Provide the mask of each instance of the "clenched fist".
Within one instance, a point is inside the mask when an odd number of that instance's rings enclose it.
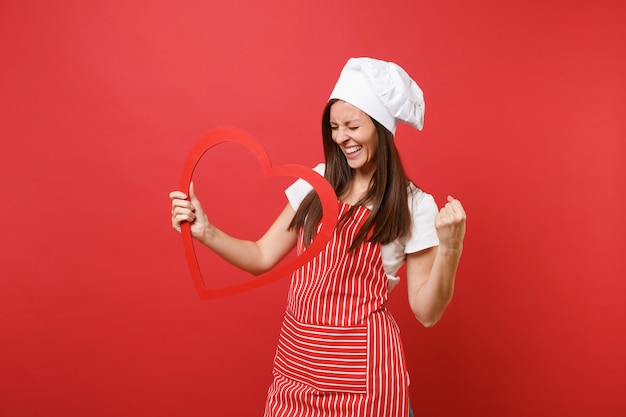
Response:
[[[446,205],[441,208],[435,219],[435,224],[441,247],[454,250],[462,250],[464,236],[466,229],[466,213],[460,201],[448,196]]]
[[[210,230],[211,226],[207,217],[204,212],[201,204],[194,191],[194,186],[191,182],[189,193],[189,200],[186,194],[180,191],[172,191],[169,195],[172,202],[171,219],[173,228],[180,232],[181,228],[180,226],[182,222],[189,222],[192,237],[199,239],[206,234]]]

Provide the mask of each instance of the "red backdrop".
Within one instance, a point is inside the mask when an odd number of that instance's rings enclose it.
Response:
[[[153,416],[261,415],[281,316],[285,306],[288,278],[252,292],[213,301],[199,300],[186,266],[180,236],[170,229],[168,192],[177,186],[185,155],[197,138],[216,125],[232,125],[249,131],[264,144],[274,164],[314,165],[322,159],[319,121],[322,108],[344,62],[351,56],[370,56],[398,62],[424,87],[427,107],[423,133],[401,126],[396,140],[411,178],[442,204],[448,192],[462,200],[469,214],[467,239],[453,303],[435,329],[424,329],[410,316],[404,286],[394,291],[391,306],[401,326],[412,379],[411,398],[418,416],[624,416],[626,285],[623,267],[626,112],[626,8],[621,1],[407,1],[232,1],[108,2],[12,0],[0,2],[0,122],[2,183],[0,250],[0,416]],[[281,190],[291,178],[264,181],[252,156],[238,146],[221,145],[204,158],[194,180],[214,222],[243,237],[257,237],[286,202]],[[219,285],[248,278],[205,253],[202,262],[209,280]]]

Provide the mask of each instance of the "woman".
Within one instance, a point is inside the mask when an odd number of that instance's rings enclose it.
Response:
[[[408,181],[393,142],[398,120],[422,130],[424,107],[422,91],[403,69],[393,63],[367,58],[351,58],[343,69],[323,113],[322,128],[325,163],[316,168],[334,188],[339,200],[339,222],[325,250],[293,274],[286,311],[274,362],[274,381],[269,388],[265,416],[409,416],[408,376],[398,328],[386,307],[389,292],[398,282],[397,271],[405,261],[410,306],[417,319],[426,327],[433,326],[441,317],[452,297],[456,272],[462,251],[466,217],[461,203],[451,197],[442,209],[438,210],[433,198]],[[264,235],[257,241],[240,240],[224,233],[209,222],[191,186],[189,199],[180,191],[171,192],[173,228],[180,231],[181,222],[190,222],[192,236],[234,265],[253,274],[259,274],[272,269],[296,244],[301,252],[314,238],[321,216],[321,201],[306,182],[299,180],[285,191],[290,202]]]

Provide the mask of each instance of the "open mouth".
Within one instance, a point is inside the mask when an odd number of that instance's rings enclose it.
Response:
[[[348,156],[353,155],[359,152],[362,148],[362,146],[354,146],[345,149],[345,152]]]

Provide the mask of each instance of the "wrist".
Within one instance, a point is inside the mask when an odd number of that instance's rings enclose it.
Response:
[[[438,251],[442,256],[449,257],[460,257],[462,253],[463,249],[463,245],[462,243],[453,245],[446,244],[444,243],[440,243]]]
[[[217,234],[217,230],[211,223],[203,224],[201,229],[197,236],[197,240],[198,240],[205,245],[211,247],[211,246],[215,239]]]

